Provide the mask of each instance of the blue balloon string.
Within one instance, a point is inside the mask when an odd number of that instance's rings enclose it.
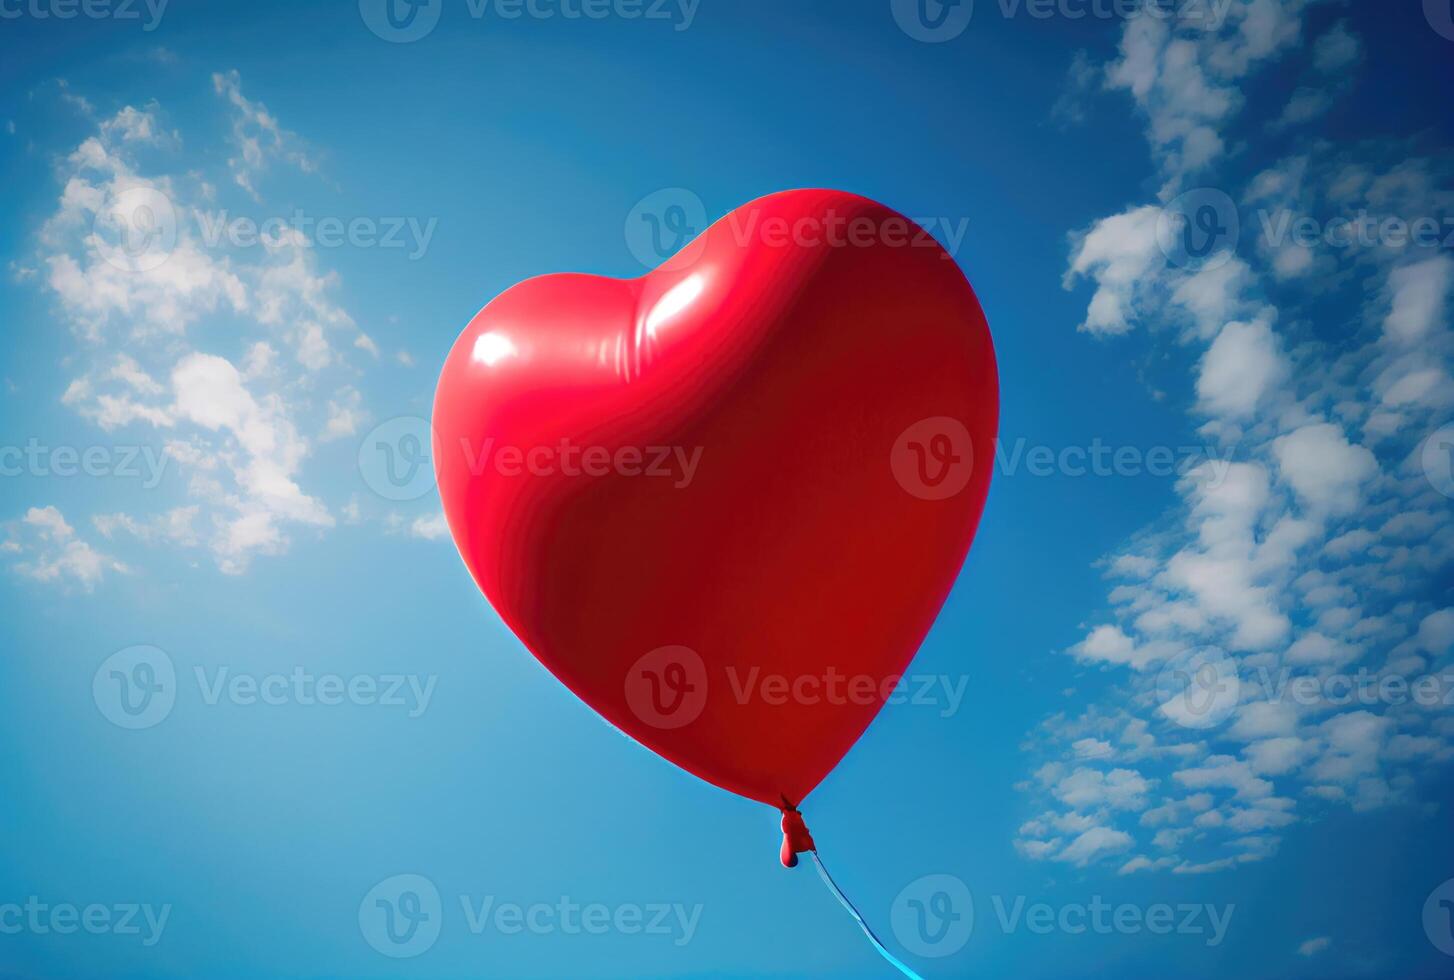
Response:
[[[873,931],[859,912],[836,884],[815,849],[812,856],[819,875],[841,904],[853,917],[879,954],[905,976],[914,980],[924,980],[921,976],[893,955]]]

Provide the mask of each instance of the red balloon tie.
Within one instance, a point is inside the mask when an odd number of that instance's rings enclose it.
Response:
[[[795,868],[798,863],[797,854],[817,851],[813,839],[799,811],[785,801],[782,810],[781,828],[784,836],[780,852],[780,861],[785,868]]]

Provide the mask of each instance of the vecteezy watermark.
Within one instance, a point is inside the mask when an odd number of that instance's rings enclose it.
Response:
[[[628,212],[624,226],[624,236],[629,252],[645,268],[677,269],[689,265],[699,257],[706,242],[700,236],[708,224],[705,206],[698,195],[683,187],[660,189],[642,198]]]
[[[614,476],[664,480],[677,490],[691,485],[703,457],[703,446],[631,445],[606,446],[577,443],[565,436],[553,443],[524,446],[500,443],[493,436],[479,440],[461,438],[457,446],[439,447],[460,453],[469,474],[476,476],[489,472],[504,478],[540,477],[595,478]],[[366,484],[381,496],[391,500],[415,500],[433,490],[435,479],[432,455],[432,430],[427,420],[407,415],[384,422],[365,436],[358,453],[359,469]]]
[[[550,902],[520,903],[502,900],[494,894],[462,894],[457,897],[463,929],[471,935],[514,936],[600,936],[609,934],[650,937],[682,947],[691,941],[699,927],[703,906],[678,903],[621,903],[579,902],[567,895]],[[436,885],[424,875],[404,874],[387,878],[370,889],[359,906],[358,917],[362,938],[377,951],[392,958],[410,958],[426,952],[437,940],[445,924],[445,906]]]
[[[968,232],[969,219],[932,216],[911,218],[893,214],[869,215],[844,213],[829,207],[822,215],[804,215],[790,220],[784,216],[764,214],[761,208],[748,206],[732,211],[723,222],[738,248],[754,243],[776,250],[789,247],[866,248],[877,246],[936,249],[946,259],[958,253]],[[698,260],[706,242],[699,236],[708,224],[704,205],[693,191],[677,187],[658,190],[639,200],[627,214],[624,231],[627,248],[645,268],[681,269]]]
[[[1230,196],[1216,188],[1198,188],[1181,194],[1166,205],[1159,214],[1156,232],[1158,245],[1170,264],[1192,271],[1214,269],[1227,263],[1234,256],[1240,237],[1240,215]]]
[[[703,658],[688,646],[672,645],[651,650],[632,664],[623,680],[626,703],[642,722],[661,730],[674,730],[695,722],[704,709],[712,687],[728,691],[735,705],[757,703],[773,707],[789,705],[871,706],[882,704],[933,707],[942,718],[953,717],[961,706],[969,686],[969,675],[906,674],[872,675],[846,672],[830,665],[822,670],[788,674],[754,666],[742,667],[735,665],[709,670]]]
[[[158,486],[164,474],[169,458],[165,451],[152,446],[114,445],[95,445],[80,447],[70,445],[50,446],[32,437],[23,445],[0,445],[0,478],[27,476],[42,478],[71,478],[81,476],[95,478],[139,479],[144,489],[153,489]]]
[[[611,19],[666,22],[677,32],[688,30],[694,21],[701,0],[463,0],[463,9],[470,19],[514,22],[526,19],[535,20],[597,21]],[[359,12],[366,26],[377,36],[392,43],[408,43],[427,37],[439,23],[445,0],[359,0]]]
[[[1430,435],[1425,441],[1420,452],[1421,465],[1426,478],[1434,489],[1446,497],[1454,499],[1454,423],[1442,427]]]
[[[432,461],[432,430],[429,421],[415,416],[399,416],[385,421],[374,428],[361,440],[357,456],[359,472],[366,485],[375,493],[388,500],[403,501],[420,499],[434,489],[436,477]]]
[[[942,958],[958,952],[968,941],[974,928],[974,914],[972,897],[966,884],[954,875],[936,874],[922,877],[907,885],[899,892],[891,906],[890,921],[893,932],[903,947],[915,955],[926,958]]]
[[[1085,445],[1053,446],[1033,444],[1021,437],[1011,441],[999,438],[995,445],[996,472],[1005,477],[1013,477],[1022,472],[1031,477],[1102,478],[1193,478],[1206,489],[1215,489],[1223,483],[1232,463],[1235,447],[1220,448],[1209,445],[1164,445],[1142,446],[1109,444],[1097,437]]]
[[[202,704],[213,707],[223,703],[241,707],[262,706],[373,706],[402,709],[410,719],[420,717],[430,706],[438,676],[394,673],[344,675],[333,673],[316,674],[299,665],[289,671],[260,674],[235,671],[226,665],[208,669],[197,665],[191,672]],[[92,679],[93,700],[103,717],[120,727],[134,730],[154,727],[166,719],[175,706],[180,686],[173,661],[165,651],[151,645],[138,645],[115,652],[99,666]]]
[[[966,487],[974,470],[974,449],[971,437],[965,425],[957,419],[950,417],[929,417],[909,425],[897,438],[890,452],[890,467],[895,479],[904,490],[913,496],[925,500],[942,500],[956,495]]]
[[[0,19],[11,20],[25,18],[40,20],[70,20],[78,17],[95,20],[139,21],[144,32],[154,31],[159,25],[170,0],[0,0]]]
[[[377,951],[392,958],[410,958],[426,952],[437,940],[442,927],[443,911],[441,898],[435,885],[425,876],[414,874],[400,874],[384,879],[370,889],[359,905],[358,920],[361,933],[366,942]]]
[[[1235,448],[1206,445],[1114,445],[1096,437],[1085,445],[1050,446],[1019,437],[1012,440],[1001,438],[994,442],[993,461],[995,472],[1004,479],[1023,474],[1035,478],[1166,478],[1193,479],[1210,490],[1222,485],[1232,464]],[[973,441],[964,423],[952,417],[930,417],[911,424],[898,436],[890,452],[890,468],[898,484],[911,495],[927,500],[944,500],[957,494],[967,486],[976,466]]]
[[[70,935],[82,932],[93,935],[107,934],[139,938],[144,947],[153,947],[160,941],[172,910],[170,902],[157,907],[149,903],[90,903],[79,906],[70,902],[44,903],[37,895],[31,895],[23,902],[0,902],[0,935]]]
[[[225,209],[211,212],[191,211],[196,233],[189,239],[208,249],[358,248],[402,251],[410,261],[424,256],[439,222],[437,217],[363,215],[348,217],[311,215],[297,208],[291,214],[260,217],[236,215]],[[135,186],[110,197],[93,215],[91,240],[104,260],[126,272],[143,273],[157,269],[170,259],[188,226],[168,197],[157,188]]]
[[[1412,218],[1371,214],[1363,209],[1352,215],[1341,215],[1325,220],[1286,209],[1260,209],[1256,215],[1263,240],[1270,247],[1279,248],[1291,245],[1306,249],[1323,246],[1336,249],[1373,248],[1403,249],[1408,248],[1454,248],[1454,216],[1421,216]]]
[[[166,195],[151,187],[132,187],[108,198],[94,214],[92,224],[92,242],[105,261],[117,268],[130,273],[144,273],[158,268],[169,259],[176,246],[178,237],[178,221],[175,209]]]
[[[329,249],[344,248],[406,250],[406,259],[413,261],[424,256],[438,224],[438,217],[422,218],[415,216],[357,216],[346,218],[334,216],[313,216],[297,208],[288,216],[272,216],[259,219],[243,215],[234,216],[226,209],[212,212],[196,212],[200,241],[205,247],[213,249],[224,247],[273,249],[293,246]]]
[[[1131,20],[1143,17],[1209,31],[1219,29],[1225,21],[1232,0],[995,0],[991,11],[1004,19],[1023,17],[1035,20]],[[926,43],[941,43],[955,39],[965,31],[976,11],[976,0],[889,0],[892,14],[900,29],[912,39]],[[991,9],[991,4],[980,0],[979,9]]]
[[[1423,9],[1427,21],[1434,31],[1447,40],[1454,41],[1454,4],[1449,0],[1423,0]]]
[[[1430,943],[1442,953],[1448,956],[1454,956],[1454,878],[1450,878],[1434,889],[1427,898],[1422,911],[1422,921],[1425,933]]]
[[[93,676],[92,689],[94,703],[103,716],[117,726],[128,729],[143,729],[155,726],[169,715],[175,703],[177,691],[177,680],[173,662],[166,652],[154,646],[136,645],[117,651],[104,660]]]
[[[1432,709],[1454,707],[1454,667],[1436,674],[1424,674],[1414,677],[1391,673],[1379,673],[1364,667],[1353,673],[1325,672],[1294,675],[1293,668],[1284,666],[1275,672],[1267,666],[1258,666],[1242,684],[1253,682],[1261,690],[1261,699],[1270,703],[1289,703],[1302,707],[1400,706],[1409,705]]]
[[[991,921],[1004,936],[1024,931],[1036,935],[1141,935],[1194,937],[1210,949],[1222,944],[1235,912],[1235,904],[1216,905],[1208,903],[1151,904],[1113,903],[1093,894],[1089,902],[1052,903],[1030,900],[1028,896],[990,895]],[[956,875],[936,874],[920,878],[901,889],[891,908],[890,919],[895,937],[911,953],[928,959],[952,956],[966,945],[975,927],[974,904],[968,887]]]
[[[1242,687],[1235,661],[1218,647],[1206,646],[1187,650],[1170,659],[1159,672],[1155,687],[1159,713],[1175,723],[1191,729],[1206,729],[1221,724],[1229,717],[1241,701]]]

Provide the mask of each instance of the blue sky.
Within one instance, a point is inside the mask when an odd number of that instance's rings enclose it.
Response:
[[[889,707],[803,809],[833,873],[898,954],[926,976],[1436,977],[1454,954],[1450,683],[1454,642],[1450,305],[1454,188],[1447,107],[1454,22],[1440,5],[1239,0],[1177,6],[1177,17],[1105,15],[1113,4],[915,3],[537,3],[515,18],[510,4],[440,0],[390,21],[382,3],[101,5],[72,18],[59,0],[0,3],[1,322],[0,559],[0,975],[164,977],[882,977],[887,970],[809,870],[777,867],[777,815],[684,775],[608,727],[538,667],[477,594],[444,533],[431,487],[389,483],[379,441],[405,453],[450,343],[477,308],[519,279],[549,271],[641,274],[640,215],[677,203],[710,219],[774,189],[826,185],[869,195],[929,224],[975,283],[995,337],[1002,384],[1001,447],[984,523],[954,592],[911,669],[926,694]]]

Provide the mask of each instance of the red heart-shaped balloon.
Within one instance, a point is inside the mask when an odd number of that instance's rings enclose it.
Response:
[[[508,289],[471,319],[444,364],[434,406],[434,460],[445,516],[466,566],[503,620],[553,674],[605,718],[660,755],[718,786],[774,806],[796,805],[827,775],[872,721],[931,626],[967,553],[987,493],[998,413],[996,369],[990,335],[974,292],[954,261],[918,224],[868,199],[826,189],[774,193],[735,210],[655,271],[633,281],[567,274],[540,276]]]

